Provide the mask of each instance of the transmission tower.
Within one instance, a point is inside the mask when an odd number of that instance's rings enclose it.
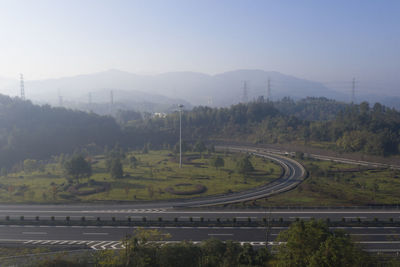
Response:
[[[356,81],[354,77],[353,78],[352,83],[351,98],[351,102],[352,104],[355,103],[355,87]]]
[[[111,90],[110,93],[110,114],[114,113],[113,112],[114,98],[113,90]]]
[[[270,78],[268,78],[267,83],[267,102],[273,101],[272,100],[271,91],[271,82]]]
[[[242,101],[243,103],[247,103],[248,101],[248,94],[247,81],[244,81],[243,84],[243,90]]]
[[[25,95],[24,84],[24,80],[22,72],[20,75],[20,89],[21,99],[24,100],[25,100]]]
[[[61,108],[63,105],[63,98],[60,93],[60,89],[58,89],[58,93],[59,105]]]
[[[211,107],[213,104],[213,99],[210,95],[210,97],[208,97],[207,101],[207,105]]]

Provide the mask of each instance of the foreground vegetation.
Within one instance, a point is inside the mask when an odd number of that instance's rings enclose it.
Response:
[[[281,166],[259,157],[249,157],[249,161],[254,169],[243,174],[238,168],[245,155],[237,154],[209,152],[185,152],[183,159],[183,168],[179,168],[179,160],[176,154],[168,150],[156,151],[136,151],[125,153],[117,149],[102,155],[84,158],[68,157],[64,156],[55,158],[50,162],[44,165],[35,161],[25,161],[24,170],[0,177],[0,202],[27,202],[44,203],[48,202],[99,201],[130,201],[170,199],[186,197],[195,197],[234,192],[256,187],[272,181],[281,175]],[[73,162],[77,159],[88,165],[81,167],[81,173],[73,171]]]
[[[264,247],[256,249],[249,244],[242,244],[232,241],[223,242],[216,239],[207,240],[198,245],[188,242],[171,243],[162,245],[156,241],[168,239],[168,236],[156,230],[145,231],[141,230],[136,231],[131,237],[127,237],[124,241],[125,249],[118,251],[106,251],[99,253],[96,257],[78,262],[59,259],[49,260],[40,262],[37,266],[86,266],[90,265],[97,266],[111,266],[164,267],[197,267],[204,266],[215,267],[224,266],[228,267],[243,266],[294,266],[298,267],[313,266],[397,266],[398,262],[392,261],[383,261],[379,258],[375,258],[361,250],[351,239],[348,235],[340,231],[331,232],[323,222],[311,220],[307,222],[300,221],[292,224],[288,230],[280,233],[277,239],[281,244],[273,247],[272,251]]]

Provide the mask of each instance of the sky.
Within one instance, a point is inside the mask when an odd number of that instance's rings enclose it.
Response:
[[[177,71],[192,71],[214,74],[237,69],[258,69],[280,72],[311,80],[338,83],[356,78],[360,82],[395,85],[400,91],[400,1],[396,0],[325,0],[275,0],[145,0],[141,1],[127,0],[0,0],[0,77],[16,78],[22,72],[27,80],[53,78],[118,69],[141,74]]]

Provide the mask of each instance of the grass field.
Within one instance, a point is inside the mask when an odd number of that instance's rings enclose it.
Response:
[[[168,151],[151,151],[146,154],[135,152],[128,153],[127,157],[123,160],[124,178],[112,179],[106,168],[104,156],[100,155],[93,157],[92,162],[93,175],[88,179],[83,179],[79,182],[84,185],[79,188],[80,192],[95,190],[99,184],[107,184],[107,191],[84,195],[78,195],[68,191],[69,183],[60,164],[54,163],[47,164],[43,170],[30,173],[21,172],[9,174],[5,177],[0,177],[0,203],[20,203],[24,202],[45,203],[78,202],[107,201],[132,201],[155,200],[202,196],[239,191],[255,187],[272,181],[281,175],[281,167],[267,160],[257,157],[250,157],[255,170],[245,178],[235,170],[237,161],[240,155],[219,153],[218,155],[224,158],[225,166],[218,169],[209,165],[209,157],[214,155],[194,153],[185,153],[183,167],[181,170],[175,156]],[[170,187],[179,191],[192,190],[200,185],[205,186],[207,190],[201,194],[179,195],[166,192],[166,188]],[[129,163],[130,156],[135,156],[139,163],[134,169]]]
[[[270,206],[346,206],[378,204],[400,204],[400,171],[388,169],[370,169],[356,165],[343,164],[328,161],[304,160],[302,162],[310,174],[306,180],[294,190],[278,195],[272,197],[266,200],[258,200],[255,205]]]

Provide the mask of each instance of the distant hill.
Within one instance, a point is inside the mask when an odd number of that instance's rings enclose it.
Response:
[[[30,81],[26,81],[26,94],[28,98],[36,102],[58,105],[58,91],[62,95],[65,103],[81,109],[88,103],[88,96],[91,92],[93,103],[110,103],[110,90],[114,90],[114,101],[134,109],[150,106],[150,111],[157,111],[170,110],[178,103],[197,105],[226,106],[237,103],[243,100],[243,84],[246,80],[248,91],[248,101],[256,99],[260,96],[266,96],[268,78],[271,82],[271,94],[273,101],[288,96],[296,100],[307,97],[323,97],[348,102],[351,97],[347,94],[330,89],[321,83],[303,79],[273,71],[253,70],[236,70],[214,75],[192,72],[172,72],[154,75],[139,75],[118,70],[110,70],[103,72],[56,79]],[[365,100],[372,102],[378,101],[390,106],[400,108],[400,97],[386,97],[374,95],[357,95],[358,102]],[[6,88],[10,89],[10,81],[8,81],[8,87],[2,83],[0,78],[0,92],[3,92]],[[18,82],[14,81],[14,91],[18,92]]]

